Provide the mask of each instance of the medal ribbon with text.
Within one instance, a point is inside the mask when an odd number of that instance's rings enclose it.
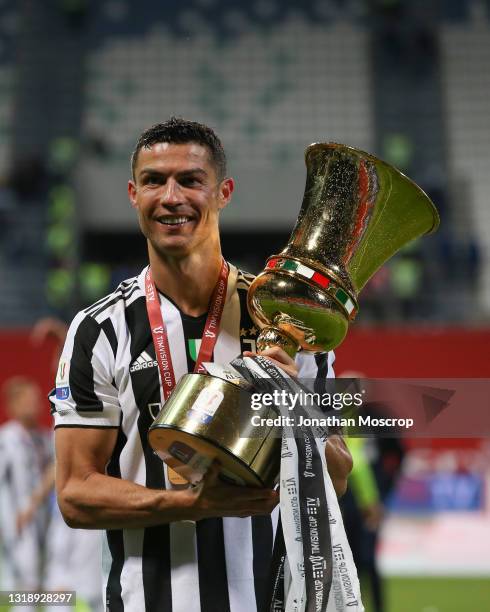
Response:
[[[160,372],[164,402],[168,399],[175,386],[175,376],[170,351],[168,335],[161,311],[159,297],[149,266],[145,278],[146,304],[158,366]],[[227,263],[223,258],[218,280],[212,294],[199,353],[195,364],[194,373],[207,373],[202,363],[211,361],[219,330],[223,310],[226,298],[229,270]]]

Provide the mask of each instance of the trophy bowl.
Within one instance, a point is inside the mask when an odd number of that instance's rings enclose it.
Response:
[[[358,311],[358,294],[375,272],[402,247],[419,236],[435,231],[439,224],[439,215],[433,203],[420,187],[394,167],[363,151],[335,143],[317,143],[309,146],[305,152],[307,175],[303,202],[297,221],[287,245],[282,252],[269,258],[264,271],[253,282],[248,293],[248,307],[253,320],[261,330],[257,344],[259,350],[279,344],[292,356],[300,349],[314,352],[331,350],[341,343]]]

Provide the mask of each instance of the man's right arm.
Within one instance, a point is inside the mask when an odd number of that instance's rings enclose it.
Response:
[[[59,506],[67,525],[76,528],[117,529],[122,528],[138,528],[184,520],[198,520],[212,517],[235,516],[239,517],[269,514],[278,502],[278,493],[267,489],[255,489],[221,484],[218,478],[218,466],[213,466],[200,484],[191,488],[176,490],[150,489],[127,480],[108,476],[105,472],[117,439],[117,428],[95,428],[57,427],[56,432],[56,486]]]

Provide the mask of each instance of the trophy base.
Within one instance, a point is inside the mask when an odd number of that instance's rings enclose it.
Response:
[[[253,426],[252,416],[260,420],[278,416],[272,407],[264,407],[251,411],[251,395],[234,384],[217,377],[199,374],[187,374],[182,377],[149,430],[148,439],[151,447],[168,466],[192,484],[199,482],[213,461],[217,460],[221,464],[220,476],[224,481],[239,485],[271,488],[276,484],[280,467],[281,435],[277,426]]]
[[[266,482],[248,465],[225,449],[220,447],[213,441],[170,427],[161,426],[153,431],[151,444],[158,456],[171,468],[191,484],[196,484],[201,481],[213,461],[217,460],[220,465],[219,477],[226,483],[242,486],[263,487],[273,487],[276,481]]]

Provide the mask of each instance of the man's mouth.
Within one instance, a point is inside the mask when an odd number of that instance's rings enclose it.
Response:
[[[157,221],[161,224],[166,225],[170,225],[174,226],[183,225],[192,220],[191,217],[180,215],[182,216],[167,216],[158,218]]]

